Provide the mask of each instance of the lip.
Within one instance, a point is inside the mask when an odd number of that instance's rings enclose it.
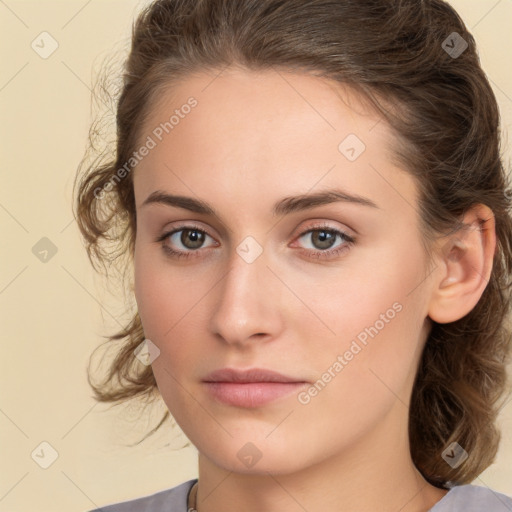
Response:
[[[203,379],[206,388],[210,395],[221,402],[229,405],[247,408],[259,407],[295,392],[306,385],[306,381],[281,374],[267,369],[255,368],[247,370],[240,370],[225,368],[213,372]]]

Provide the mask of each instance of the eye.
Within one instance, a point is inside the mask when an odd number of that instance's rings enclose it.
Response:
[[[161,246],[164,252],[170,256],[178,258],[185,257],[194,257],[199,254],[198,248],[201,249],[206,237],[211,238],[205,231],[194,225],[186,225],[165,233],[156,240],[161,243]],[[170,240],[174,246],[181,244],[186,250],[175,250],[166,242]],[[198,253],[198,254],[191,254],[189,253]]]
[[[308,250],[304,251],[308,257],[317,258],[332,258],[337,256],[346,250],[347,250],[355,243],[355,239],[343,231],[332,227],[326,224],[322,224],[314,226],[301,234],[298,239],[309,237],[313,245],[321,249],[315,250]],[[338,238],[339,238],[345,242],[340,244],[337,248],[331,249]]]

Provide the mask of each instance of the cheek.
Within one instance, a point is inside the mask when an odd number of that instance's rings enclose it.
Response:
[[[145,336],[152,340],[160,337],[156,334],[163,330],[163,325],[164,317],[161,313],[162,308],[166,306],[165,302],[173,295],[163,293],[162,282],[150,261],[144,258],[144,254],[136,250],[134,268],[134,291],[139,315],[141,319],[144,330]]]
[[[198,331],[202,308],[205,296],[212,285],[202,276],[192,276],[181,268],[174,267],[160,257],[155,258],[140,251],[135,255],[134,270],[134,288],[138,311],[146,337],[158,346],[162,357],[157,358],[153,364],[156,371],[162,371],[163,366],[173,373],[181,372],[194,367],[192,363],[194,357],[201,357],[194,355],[195,347],[199,347],[199,343],[190,343],[191,336]]]
[[[168,264],[160,254],[156,255],[154,249],[139,248],[136,244],[134,264],[134,289],[138,310],[144,329],[145,334],[148,338],[162,341],[171,335],[173,327],[186,312],[189,299],[197,288],[185,285],[179,271]]]
[[[424,278],[418,263],[423,261],[420,248],[401,251],[399,244],[390,243],[381,248],[361,255],[357,265],[352,265],[350,273],[343,271],[343,278],[333,279],[329,282],[318,280],[313,287],[304,281],[304,288],[300,293],[308,297],[308,303],[321,321],[312,321],[310,314],[299,318],[301,331],[309,333],[306,338],[314,339],[322,331],[322,349],[311,354],[316,371],[328,370],[342,356],[343,369],[336,374],[344,374],[345,386],[350,382],[352,390],[362,395],[373,393],[373,385],[384,386],[379,377],[393,389],[402,387],[422,348],[420,336],[423,323],[424,289],[421,285]]]
[[[140,251],[136,255],[134,265],[134,290],[139,314],[142,324],[145,337],[153,342],[160,349],[160,354],[152,363],[153,373],[161,396],[176,421],[181,425],[182,417],[181,412],[186,409],[183,394],[179,384],[183,379],[183,372],[195,366],[189,362],[194,356],[190,349],[191,345],[185,338],[187,330],[191,332],[189,323],[194,311],[191,307],[197,300],[193,301],[188,287],[177,286],[170,267],[162,268],[161,264],[144,258]]]

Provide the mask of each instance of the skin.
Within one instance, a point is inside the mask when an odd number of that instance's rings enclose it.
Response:
[[[194,74],[161,95],[141,130],[140,143],[192,95],[199,104],[139,162],[133,175],[137,215],[135,254],[135,294],[145,334],[161,351],[152,364],[158,388],[170,412],[199,453],[199,481],[197,501],[198,512],[219,512],[228,510],[297,512],[307,510],[426,512],[447,493],[427,483],[411,461],[407,428],[410,396],[418,362],[432,323],[454,322],[472,310],[483,293],[491,271],[496,241],[492,211],[480,204],[463,219],[474,228],[439,242],[435,260],[429,267],[421,244],[416,186],[410,175],[394,163],[389,148],[394,136],[385,122],[364,107],[353,90],[310,75],[271,70],[259,73],[232,67],[222,72]],[[210,396],[201,380],[211,371],[225,367],[271,369],[310,383],[316,382],[363,330],[374,325],[396,302],[402,307],[342,370],[306,404],[300,403],[295,393],[258,408],[243,408],[222,404]],[[308,194],[336,187],[372,200],[379,208],[336,201],[278,217],[272,215],[273,204],[284,197]],[[154,190],[200,199],[214,207],[216,215],[202,214],[163,204],[142,204]],[[158,243],[157,237],[191,222],[207,233],[202,245],[180,240],[181,232]],[[356,238],[350,247],[339,234],[330,246],[322,246],[312,230],[317,220]],[[352,163],[337,148],[348,134],[356,134],[367,149]],[[237,247],[250,235],[264,251],[250,264],[237,253]],[[250,441],[262,456],[251,468],[237,457],[238,451]],[[174,260],[163,251],[162,243],[193,256]],[[340,254],[320,259],[314,254],[346,246]],[[484,229],[476,229],[478,219],[488,219]]]

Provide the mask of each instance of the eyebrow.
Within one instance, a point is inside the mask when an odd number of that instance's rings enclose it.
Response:
[[[372,208],[381,209],[371,200],[361,196],[349,194],[349,193],[340,189],[330,189],[311,194],[286,197],[280,200],[273,206],[272,213],[275,216],[280,216],[313,208],[317,206],[338,202],[343,202],[361,205]],[[150,194],[142,204],[142,207],[149,204],[162,204],[184,209],[201,214],[218,216],[216,212],[207,202],[189,197],[177,195],[173,195],[160,190],[156,190]]]

